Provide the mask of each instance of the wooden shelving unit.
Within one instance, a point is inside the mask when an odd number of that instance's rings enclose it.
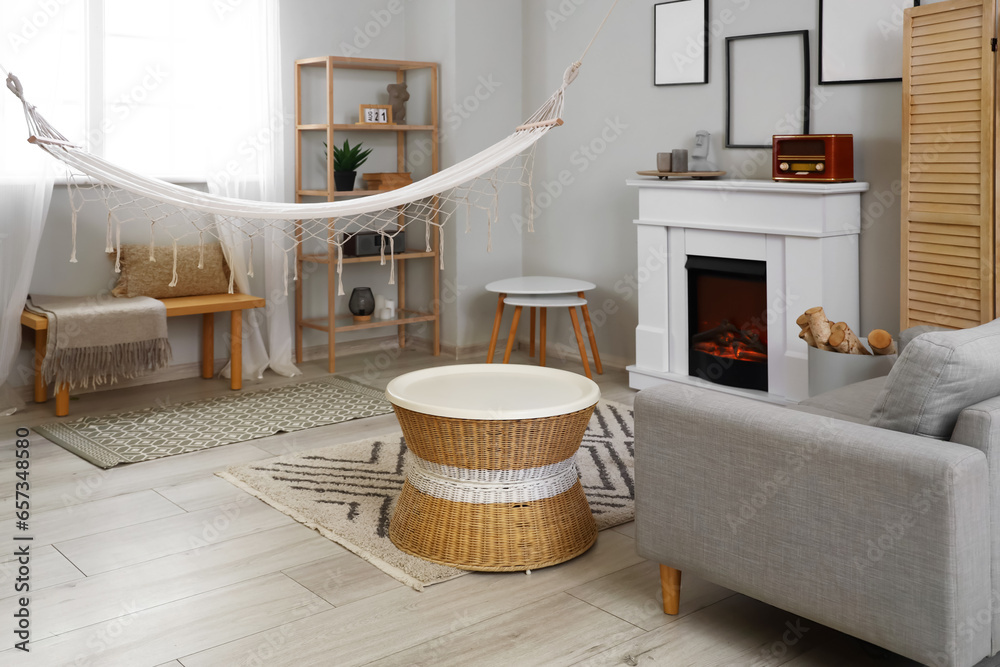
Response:
[[[323,197],[330,201],[344,198],[368,196],[388,191],[384,190],[335,191],[333,170],[333,150],[328,151],[326,190],[303,189],[303,138],[309,133],[323,132],[328,146],[335,146],[334,132],[396,132],[397,171],[406,171],[406,136],[408,132],[426,132],[431,134],[431,172],[439,171],[439,146],[438,67],[437,63],[324,56],[297,60],[295,64],[296,116],[296,202],[303,202],[305,198]],[[393,326],[397,327],[400,348],[405,346],[407,324],[433,322],[433,355],[440,355],[440,273],[438,255],[440,230],[435,224],[432,229],[432,251],[404,251],[395,253],[397,293],[397,318],[393,320],[355,323],[350,315],[336,316],[336,246],[331,242],[338,232],[336,219],[329,219],[327,226],[327,252],[323,254],[306,254],[303,250],[301,225],[296,228],[297,247],[296,258],[298,275],[303,276],[303,263],[329,264],[327,287],[328,305],[327,316],[323,318],[305,318],[303,312],[302,282],[298,285],[295,295],[296,332],[296,360],[302,362],[303,333],[306,328],[327,332],[329,348],[329,372],[335,372],[335,339],[337,333]],[[406,72],[413,70],[428,70],[430,74],[430,98],[432,123],[428,125],[357,125],[334,122],[334,72],[338,69],[395,72],[397,83],[406,82]],[[409,260],[432,260],[432,312],[415,311],[406,307],[406,264]],[[304,68],[321,68],[325,70],[326,123],[303,123],[303,72]],[[343,257],[344,265],[380,261],[379,256],[365,257]],[[350,100],[354,107],[369,100]]]

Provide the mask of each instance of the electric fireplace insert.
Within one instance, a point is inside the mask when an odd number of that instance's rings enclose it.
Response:
[[[766,262],[760,261],[698,256],[689,256],[686,265],[688,273],[689,361],[689,374],[725,386],[764,391],[768,390]]]

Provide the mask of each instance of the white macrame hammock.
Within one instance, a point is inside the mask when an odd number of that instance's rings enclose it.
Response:
[[[285,295],[288,291],[289,254],[313,241],[337,246],[338,295],[343,295],[343,244],[352,236],[366,230],[383,236],[381,263],[386,263],[385,246],[389,248],[390,284],[395,284],[395,239],[403,228],[416,221],[423,222],[425,252],[431,252],[432,228],[442,228],[461,206],[466,208],[468,232],[472,208],[486,210],[491,250],[492,226],[498,220],[500,189],[509,182],[529,188],[528,230],[533,232],[534,198],[530,191],[535,144],[552,128],[561,124],[565,90],[576,78],[582,62],[619,1],[615,0],[581,57],[565,71],[561,85],[543,105],[508,137],[463,161],[402,188],[352,200],[304,204],[272,203],[216,196],[131,172],[77,146],[52,126],[25,97],[20,81],[5,69],[7,87],[22,103],[30,134],[29,140],[68,166],[71,210],[72,248],[70,262],[76,262],[77,215],[87,201],[103,201],[107,208],[106,252],[115,254],[115,272],[121,271],[121,226],[136,221],[149,223],[149,260],[154,262],[157,237],[166,234],[173,244],[173,275],[170,286],[176,286],[178,244],[196,239],[203,252],[206,237],[218,239],[232,257],[220,227],[234,228],[250,240],[247,276],[253,277],[253,247],[266,239],[279,245],[284,257]],[[444,234],[437,234],[439,262],[444,269]],[[229,292],[233,292],[235,271],[230,271]],[[298,262],[294,262],[293,280],[298,280]]]
[[[267,235],[270,242],[278,244],[284,256],[285,295],[289,270],[289,254],[311,242],[335,244],[337,251],[338,294],[342,296],[343,244],[352,236],[365,230],[383,235],[381,264],[386,262],[385,246],[389,247],[390,285],[395,283],[394,268],[395,240],[401,229],[414,222],[424,222],[424,250],[431,252],[432,227],[442,228],[463,206],[470,215],[473,208],[486,211],[491,244],[492,225],[497,222],[499,195],[503,184],[513,183],[529,188],[528,230],[533,231],[534,199],[530,192],[535,144],[551,129],[561,124],[565,90],[577,75],[582,62],[577,61],[566,70],[561,85],[531,117],[509,136],[472,157],[404,187],[384,193],[344,201],[296,204],[274,203],[228,198],[201,192],[129,171],[75,145],[55,128],[25,98],[20,81],[11,73],[6,77],[7,88],[21,100],[30,134],[29,141],[68,166],[73,250],[69,261],[76,262],[77,215],[87,201],[102,201],[107,208],[106,252],[115,254],[115,272],[120,272],[122,226],[136,221],[149,224],[150,261],[155,261],[153,248],[167,236],[173,246],[174,268],[171,286],[177,284],[177,245],[203,245],[212,237],[226,245],[218,223],[226,222],[250,240],[248,275],[252,277],[254,246],[262,243],[269,228],[279,233]],[[443,268],[444,235],[437,233],[439,259]],[[229,290],[232,294],[234,272],[230,272]],[[297,262],[291,279],[298,280]]]

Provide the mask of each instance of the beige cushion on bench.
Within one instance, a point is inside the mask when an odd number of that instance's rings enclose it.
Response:
[[[169,286],[173,276],[173,246],[156,247],[154,251],[155,262],[149,262],[149,245],[122,245],[121,250],[121,274],[117,285],[112,291],[113,296],[124,297],[146,296],[156,298],[163,298],[228,293],[229,289],[228,269],[220,244],[206,244],[204,248],[204,266],[199,270],[199,246],[178,246],[177,261],[178,284],[174,287]]]

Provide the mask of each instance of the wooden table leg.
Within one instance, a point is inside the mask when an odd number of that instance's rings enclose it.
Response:
[[[539,344],[539,348],[540,366],[544,367],[546,362],[546,336],[547,314],[547,308],[540,308],[540,321]]]
[[[575,307],[569,307],[568,310],[569,310],[581,357],[582,363],[587,377],[592,379],[592,375],[590,369],[584,341],[581,331],[578,318]]]
[[[660,564],[660,575],[664,613],[674,615],[679,614],[680,591],[682,571]]]
[[[231,338],[231,390],[240,390],[242,387],[242,310],[235,310],[231,312],[231,328],[230,332]]]
[[[45,328],[34,332],[35,336],[34,382],[34,401],[37,403],[44,403],[47,399],[47,387],[42,374],[42,366],[46,353],[48,332]]]
[[[69,415],[69,386],[67,383],[63,383],[58,386],[56,394],[55,411],[56,416],[61,417]]]
[[[586,303],[582,307],[583,318],[588,335],[591,347],[594,357],[595,367],[598,374],[603,374],[603,369],[598,350],[594,330],[591,321],[588,307]],[[582,291],[577,293],[580,298],[585,298]]]
[[[535,340],[536,318],[536,307],[530,307],[530,328],[529,351],[529,357],[534,359],[535,353]]]
[[[214,313],[204,313],[202,324],[202,377],[205,379],[210,379],[214,377]]]
[[[487,363],[492,363],[496,348],[504,306],[504,300],[507,294],[500,293],[498,299],[498,303],[488,353]]]
[[[510,358],[513,346],[515,340],[517,327],[523,306],[516,306],[514,312],[512,324],[509,336],[507,342],[503,362],[505,364],[509,363]]]

